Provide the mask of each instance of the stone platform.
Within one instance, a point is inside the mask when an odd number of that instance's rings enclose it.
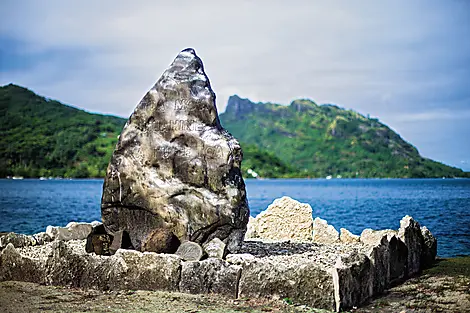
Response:
[[[81,235],[51,238],[43,234],[39,236],[28,236],[10,233],[0,237],[0,281],[15,280],[51,285],[59,285],[106,290],[133,289],[177,291],[188,293],[213,293],[227,295],[234,298],[243,297],[260,297],[289,298],[295,303],[337,311],[360,305],[373,296],[379,294],[391,285],[395,284],[420,271],[421,267],[430,262],[429,255],[434,258],[425,237],[429,232],[409,217],[404,217],[399,231],[364,231],[359,242],[324,244],[311,242],[252,240],[244,242],[239,253],[226,255],[226,259],[210,258],[199,261],[185,262],[176,255],[120,249],[113,256],[103,256],[85,252],[86,239],[71,239]]]

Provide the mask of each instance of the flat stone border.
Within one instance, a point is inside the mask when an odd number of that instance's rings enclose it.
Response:
[[[214,293],[236,298],[256,297],[279,298],[288,298],[296,303],[329,310],[338,311],[359,306],[372,297],[381,293],[387,288],[419,272],[423,265],[431,263],[427,256],[436,254],[429,250],[422,233],[432,239],[428,229],[420,229],[419,224],[407,216],[402,221],[399,231],[388,230],[382,231],[364,230],[360,242],[347,243],[325,243],[257,240],[245,241],[239,253],[227,255],[226,259],[210,258],[199,261],[183,261],[178,255],[119,249],[113,256],[103,256],[85,252],[86,239],[62,240],[58,238],[45,240],[40,244],[33,240],[34,236],[7,234],[0,237],[0,281],[16,280],[51,285],[60,285],[103,290],[125,290],[131,289],[177,291],[196,294]],[[75,238],[73,233],[65,238]]]

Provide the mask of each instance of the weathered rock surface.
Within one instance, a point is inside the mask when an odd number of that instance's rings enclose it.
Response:
[[[198,243],[194,242],[186,241],[180,245],[175,253],[177,255],[182,259],[186,261],[200,261],[204,254],[204,252],[202,248]]]
[[[340,228],[340,241],[343,243],[349,244],[350,243],[355,243],[360,242],[360,236],[355,235],[350,232],[350,231],[344,228]]]
[[[336,243],[340,241],[339,234],[337,230],[333,226],[328,224],[327,221],[318,217],[314,220],[313,224],[312,241],[318,243],[323,243],[327,244]]]
[[[6,247],[0,252],[0,281],[14,280],[41,283],[45,283],[45,260],[36,260],[30,257],[24,256],[16,249],[12,243],[8,243]]]
[[[0,249],[4,249],[7,245],[11,243],[14,247],[19,247],[28,246],[36,244],[36,239],[32,236],[10,232],[11,233],[4,233],[0,234]]]
[[[423,238],[422,254],[421,261],[421,266],[425,268],[431,266],[435,261],[437,253],[437,240],[432,234],[426,226],[422,226],[424,227],[421,227],[421,231]]]
[[[105,290],[138,289],[181,291],[189,293],[217,293],[235,297],[250,297],[289,298],[295,303],[338,311],[344,310],[361,304],[411,275],[408,270],[410,264],[422,268],[429,257],[435,255],[432,249],[436,240],[426,228],[419,228],[419,224],[410,217],[405,217],[402,221],[400,231],[388,230],[375,231],[368,228],[361,233],[360,241],[324,243],[297,241],[252,240],[243,242],[238,254],[228,254],[225,260],[213,257],[201,261],[202,249],[197,243],[191,242],[197,249],[197,261],[187,261],[174,254],[162,254],[116,248],[125,245],[125,232],[115,234],[113,238],[105,232],[103,225],[95,225],[87,240],[59,240],[32,245],[27,240],[21,240],[16,249],[11,241],[0,253],[0,281],[15,280],[51,285],[60,285]],[[108,250],[116,250],[115,255],[101,255],[86,252],[94,236],[108,236]],[[423,241],[421,252],[410,260],[408,251],[414,249]],[[219,239],[212,239],[206,246],[212,244],[219,246],[215,251],[220,255],[223,244]],[[419,254],[419,263],[414,263]],[[90,245],[94,250],[96,245]]]
[[[65,226],[67,227],[60,227],[48,226],[46,229],[46,234],[53,240],[79,240],[86,239],[93,229],[92,225],[88,223],[83,223],[71,222]]]
[[[289,197],[285,196],[277,199],[264,210],[254,218],[250,218],[248,226],[248,230],[245,237],[246,239],[255,238],[275,240],[289,240],[310,241],[312,238],[312,228],[313,222],[312,213],[312,209],[309,204],[299,202]]]
[[[181,292],[201,294],[202,293],[215,293],[229,296],[235,298],[238,296],[238,285],[241,273],[241,266],[233,265],[223,260],[214,258],[210,258],[202,261],[192,262],[183,262],[181,270],[181,278],[179,286]]]
[[[113,241],[113,236],[107,234],[104,225],[101,223],[95,223],[90,234],[86,237],[86,244],[85,248],[86,252],[90,253],[94,252],[98,255],[111,255],[112,253],[110,247]]]
[[[244,182],[240,170],[242,155],[239,143],[220,124],[215,103],[215,95],[204,71],[202,62],[193,49],[186,49],[179,54],[150,91],[143,98],[124,127],[109,165],[103,188],[102,205],[102,219],[107,231],[111,234],[121,231],[127,231],[135,249],[145,251],[145,240],[154,229],[166,229],[183,242],[188,240],[203,244],[217,237],[226,243],[229,251],[235,252],[239,247],[246,231],[249,213]]]
[[[335,290],[335,310],[337,311],[354,306],[355,304],[364,302],[365,299],[369,299],[373,294],[373,271],[371,261],[364,254],[354,253],[350,253],[352,254],[339,256],[334,266],[333,272],[333,283]]]
[[[204,244],[203,248],[205,253],[206,253],[209,258],[217,258],[222,259],[225,257],[226,253],[226,247],[225,243],[218,238],[214,238],[209,242],[205,244]]]
[[[417,273],[421,270],[421,260],[423,249],[424,241],[420,226],[413,218],[407,215],[400,222],[400,227],[398,231],[398,236],[404,243],[408,249],[407,270],[409,276],[415,275]]]
[[[175,236],[173,232],[167,229],[162,228],[158,228],[149,232],[143,241],[143,244],[140,250],[159,253],[175,253],[180,245],[180,240]]]

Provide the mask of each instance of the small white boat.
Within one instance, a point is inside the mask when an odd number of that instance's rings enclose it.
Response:
[[[326,177],[327,181],[328,180],[332,179],[332,177],[333,176],[329,175],[327,176]]]

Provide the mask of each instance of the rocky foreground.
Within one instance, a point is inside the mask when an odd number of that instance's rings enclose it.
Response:
[[[326,313],[331,311],[313,308],[293,302],[290,298],[274,300],[259,298],[246,298],[234,299],[218,295],[192,295],[174,292],[132,290],[118,291],[109,291],[89,290],[58,286],[44,286],[39,284],[9,281],[0,283],[0,306],[5,313],[33,312],[45,310],[49,312],[167,312],[171,313],[190,312],[198,312],[202,313],[211,312],[225,313],[246,312],[256,313],[267,312],[309,312]],[[439,312],[454,313],[469,312],[470,304],[470,257],[460,257],[458,258],[438,260],[432,268],[423,271],[421,275],[389,290],[383,295],[370,301],[360,308],[350,310],[350,312],[383,312],[387,313],[408,312]]]
[[[224,258],[210,257],[196,261],[186,261],[178,255],[122,249],[109,256],[85,252],[86,239],[98,224],[71,223],[66,227],[49,227],[47,232],[31,236],[8,233],[0,237],[0,281],[21,281],[47,285],[65,286],[104,291],[133,290],[158,290],[196,294],[216,294],[234,299],[286,299],[300,305],[336,311],[357,307],[374,297],[384,292],[387,288],[419,273],[425,265],[433,262],[435,255],[435,240],[426,228],[422,227],[410,217],[402,218],[400,229],[379,231],[365,230],[361,236],[347,242],[331,241],[331,235],[321,234],[333,230],[324,222],[314,222],[315,241],[254,239],[244,241],[239,252],[235,254],[229,254]],[[330,238],[328,243],[322,242],[321,238]]]

